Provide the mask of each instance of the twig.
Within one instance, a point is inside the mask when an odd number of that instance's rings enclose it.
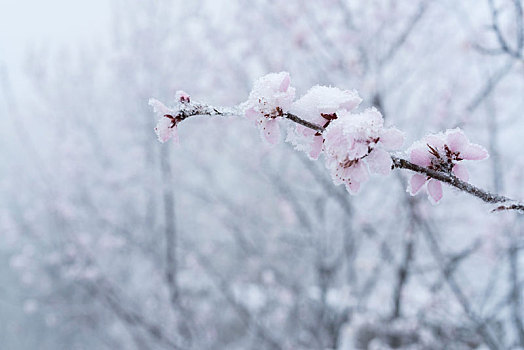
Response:
[[[379,59],[379,65],[383,65],[385,62],[390,61],[404,44],[418,23],[424,15],[426,11],[428,6],[428,2],[422,2],[419,6],[414,15],[410,19],[406,27],[394,41],[393,45],[390,47],[385,55]]]
[[[159,342],[164,344],[171,349],[185,349],[181,345],[170,339],[168,335],[164,333],[160,325],[155,324],[145,319],[142,315],[131,308],[126,308],[120,300],[107,280],[104,280],[88,284],[87,286],[90,291],[101,298],[109,307],[113,312],[116,317],[128,325],[142,329],[153,338]]]
[[[273,349],[283,349],[283,347],[280,340],[269,331],[262,323],[257,320],[248,307],[238,301],[230,287],[230,283],[226,282],[216,271],[213,266],[205,256],[197,253],[197,258],[200,265],[216,286],[219,291],[249,329],[250,326],[256,330],[256,334]]]
[[[391,318],[393,320],[398,318],[401,316],[403,292],[408,282],[412,262],[414,258],[414,254],[416,242],[416,235],[413,231],[413,227],[409,227],[405,235],[405,238],[403,243],[404,247],[404,255],[403,259],[401,263],[398,267],[396,272],[397,274],[396,284],[393,293],[393,310]]]
[[[511,286],[510,299],[512,307],[511,310],[515,328],[517,332],[520,345],[524,345],[524,323],[522,317],[520,313],[522,309],[521,289],[519,285],[518,272],[518,256],[519,252],[514,242],[514,238],[512,236],[512,244],[509,249],[508,253],[509,265],[509,278]]]
[[[469,104],[467,105],[466,110],[470,113],[474,112],[478,107],[482,103],[486,97],[488,97],[499,83],[505,77],[510,73],[513,66],[515,62],[511,60],[507,62],[488,78],[488,80],[483,87],[475,96]]]
[[[500,27],[499,18],[499,10],[496,8],[493,0],[488,0],[492,18],[492,29],[494,32],[498,42],[501,50],[505,52],[509,55],[515,58],[520,59],[522,54],[518,51],[521,44],[520,39],[521,41],[520,34],[517,34],[517,49],[512,49],[507,40],[504,36]],[[519,12],[519,6],[516,6],[517,30],[518,31],[523,29],[519,27],[519,15],[522,16]]]

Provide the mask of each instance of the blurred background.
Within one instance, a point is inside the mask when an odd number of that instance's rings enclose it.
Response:
[[[524,118],[523,3],[519,0],[306,0],[92,1],[88,2],[0,0],[0,349],[523,349],[524,339],[522,214],[494,213],[481,201],[447,187],[441,204],[433,207],[423,194],[411,198],[405,191],[408,172],[395,170],[388,178],[373,178],[357,196],[350,196],[342,186],[334,186],[321,160],[314,163],[285,143],[270,148],[261,140],[255,127],[243,118],[192,117],[179,126],[181,145],[159,144],[153,130],[157,118],[147,103],[151,96],[170,104],[176,90],[184,89],[196,100],[218,105],[234,105],[246,100],[255,78],[270,72],[289,71],[300,97],[315,83],[359,90],[365,106],[374,105],[384,113],[386,125],[395,125],[407,133],[406,147],[426,134],[460,126],[473,142],[486,146],[491,158],[470,166],[472,184],[519,199],[524,198]]]

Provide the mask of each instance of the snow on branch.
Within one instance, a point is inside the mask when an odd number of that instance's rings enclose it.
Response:
[[[501,195],[490,193],[468,183],[469,175],[463,162],[487,159],[489,153],[481,146],[470,142],[464,133],[458,128],[435,134],[431,134],[416,142],[407,150],[408,160],[389,153],[400,149],[404,141],[404,133],[397,128],[384,126],[384,119],[376,108],[368,108],[359,113],[354,111],[362,101],[355,90],[341,90],[335,87],[315,86],[295,102],[295,89],[291,87],[289,73],[283,72],[269,74],[256,81],[247,101],[235,107],[216,107],[192,101],[187,93],[181,91],[177,92],[175,105],[169,108],[154,98],[149,103],[160,118],[155,130],[160,141],[165,142],[170,139],[178,142],[177,130],[179,123],[191,116],[244,116],[253,121],[260,131],[262,138],[271,144],[280,142],[280,120],[287,119],[295,123],[295,127],[288,130],[286,141],[294,145],[297,150],[304,151],[313,161],[323,154],[335,185],[344,184],[350,194],[358,193],[362,184],[368,180],[370,174],[388,175],[395,168],[413,171],[407,190],[413,196],[424,188],[433,205],[442,199],[442,182],[491,204],[499,204],[493,211],[513,210],[524,214],[524,204]]]

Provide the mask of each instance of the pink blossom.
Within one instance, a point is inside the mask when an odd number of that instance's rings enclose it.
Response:
[[[176,100],[180,102],[181,103],[190,103],[190,95],[185,92],[181,90],[178,90],[175,95]]]
[[[245,111],[245,115],[256,123],[260,130],[262,137],[271,144],[276,144],[280,138],[280,130],[277,119],[283,117],[288,111],[295,97],[295,89],[290,86],[290,77],[288,72],[281,72],[279,73],[272,73],[258,79],[255,83],[248,100],[244,105]]]
[[[334,87],[318,86],[314,86],[302,97],[291,106],[290,112],[308,121],[326,128],[332,120],[337,119],[337,111],[350,111],[356,108],[362,100],[356,91],[342,90]],[[321,134],[311,129],[298,124],[294,130],[290,130],[288,134],[287,141],[293,144],[296,149],[305,151],[311,159],[317,159],[322,151],[324,139]]]
[[[464,181],[468,181],[469,174],[465,165],[459,162],[466,160],[480,160],[488,158],[488,152],[481,146],[470,142],[461,129],[458,128],[454,129],[448,129],[445,133],[441,133],[428,135],[423,139],[414,143],[408,151],[410,160],[414,164],[434,170],[453,175]],[[442,185],[440,181],[433,179],[421,174],[414,174],[410,179],[407,191],[413,196],[417,193],[426,185],[428,197],[433,203],[438,203],[442,197]]]
[[[353,114],[347,111],[339,111],[337,119],[332,121],[324,133],[324,149],[326,157],[326,166],[330,171],[335,184],[345,184],[348,191],[353,194],[358,192],[362,183],[368,180],[370,172],[385,175],[391,173],[392,161],[390,154],[386,151],[397,149],[402,145],[404,136],[397,128],[384,128],[382,115],[376,108],[370,108],[359,114]]]
[[[438,203],[442,197],[443,195],[442,189],[442,185],[440,181],[434,179],[430,179],[427,184],[427,191],[430,198],[434,203]]]
[[[167,141],[172,138],[176,142],[178,142],[177,123],[178,123],[177,114],[178,114],[175,110],[171,109],[166,106],[161,102],[155,99],[151,98],[149,101],[149,105],[153,107],[154,111],[160,118],[155,128],[155,131],[158,137],[159,141],[163,143]]]

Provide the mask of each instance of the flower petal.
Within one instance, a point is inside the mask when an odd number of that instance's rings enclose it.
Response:
[[[475,144],[469,144],[459,155],[462,159],[469,160],[482,160],[488,158],[489,154],[485,148],[479,145]]]
[[[359,192],[360,188],[360,183],[354,180],[350,182],[346,182],[345,186],[347,190],[350,194],[355,194]]]
[[[422,187],[426,182],[426,176],[419,174],[414,174],[411,178],[408,186],[407,191],[413,196],[419,192]]]
[[[371,173],[375,173],[383,175],[387,175],[391,172],[392,162],[391,157],[389,153],[381,149],[374,149],[366,158],[369,169]]]
[[[469,174],[467,169],[465,165],[458,163],[460,164],[455,164],[452,170],[455,175],[455,176],[464,181],[468,181],[469,179]]]
[[[158,122],[155,128],[156,133],[159,141],[163,143],[167,141],[172,138],[175,143],[178,143],[178,138],[177,127],[173,125],[172,120],[166,117],[161,117]]]
[[[340,107],[349,111],[353,110],[354,109],[359,106],[362,101],[362,98],[357,94],[359,93],[355,90],[348,90],[343,93],[347,96],[345,101],[344,102],[340,104]]]
[[[180,90],[177,90],[175,94],[175,99],[180,102],[184,103],[188,103],[190,102],[190,98],[189,94],[184,91]]]
[[[428,144],[434,148],[441,150],[443,149],[445,143],[445,139],[444,134],[440,133],[436,134],[431,134],[426,136],[425,139],[425,144]]]
[[[160,117],[167,114],[172,115],[176,114],[175,112],[166,106],[161,102],[153,98],[149,98],[149,105],[153,107],[154,112]]]
[[[369,172],[366,165],[363,161],[360,160],[350,167],[349,168],[349,177],[351,181],[364,182],[368,180],[369,176]]]
[[[469,141],[461,129],[457,128],[456,129],[448,130],[446,133],[446,143],[449,148],[452,152],[460,152],[464,150],[465,148],[469,143]]]
[[[268,120],[264,120],[263,125],[262,123],[261,131],[266,140],[271,144],[275,144],[279,142],[280,138],[280,128],[277,120],[275,119],[270,119]]]
[[[398,129],[396,128],[385,129],[384,131],[380,137],[380,141],[383,146],[386,150],[394,150],[399,149],[402,145],[404,141],[404,133]]]
[[[249,119],[253,121],[257,121],[257,119],[262,115],[258,112],[252,107],[245,110],[245,116]]]
[[[346,150],[342,150],[345,152],[347,151],[348,156],[353,159],[361,158],[362,157],[368,153],[368,143],[364,142],[361,141],[355,138],[354,135],[348,134],[350,135],[345,135],[347,136],[347,140],[351,142],[350,148]]]
[[[318,159],[319,156],[322,151],[323,143],[323,137],[321,136],[314,136],[311,144],[311,148],[309,153],[309,157],[314,160]]]
[[[290,77],[289,73],[286,72],[282,81],[280,85],[279,90],[282,92],[286,92],[290,85]]]
[[[426,167],[430,165],[431,163],[431,157],[429,153],[426,149],[422,148],[415,148],[411,150],[410,155],[410,161],[415,164],[421,166]]]
[[[437,204],[441,199],[443,195],[442,189],[442,185],[440,181],[434,179],[430,179],[427,186],[428,197],[433,204]]]

